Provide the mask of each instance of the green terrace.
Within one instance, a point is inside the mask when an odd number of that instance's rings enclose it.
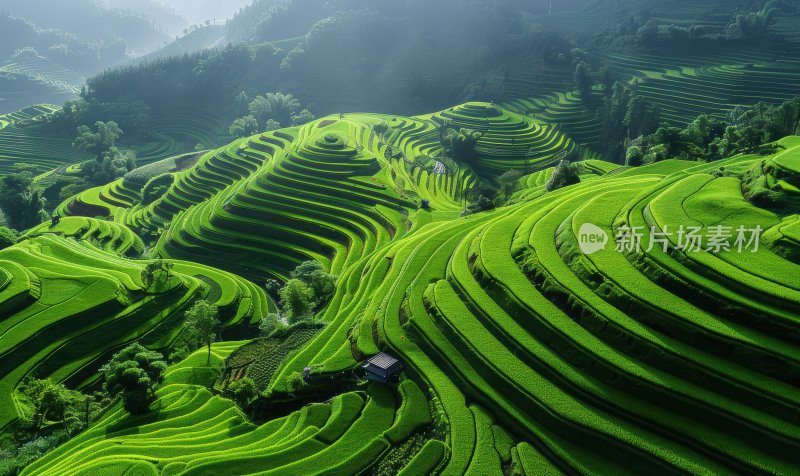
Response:
[[[791,99],[800,94],[800,89],[795,78],[800,52],[794,43],[782,43],[771,48],[750,47],[743,49],[718,48],[707,46],[679,54],[622,54],[602,53],[592,54],[592,61],[599,65],[605,65],[620,79],[631,83],[638,81],[638,92],[658,110],[661,120],[671,126],[684,126],[701,114],[725,115],[736,105],[749,106],[761,101],[777,103]],[[572,79],[568,76],[563,77],[559,88],[557,75],[550,81],[532,82],[526,87],[517,80],[513,94],[508,94],[500,106],[540,121],[561,127],[576,143],[591,147],[602,143],[602,125],[595,112],[587,109],[576,92],[572,91]],[[775,50],[784,52],[776,55]]]
[[[207,366],[205,352],[198,352],[169,369],[152,413],[133,418],[116,406],[91,429],[28,468],[24,474],[119,474],[133,472],[144,474],[217,474],[221,472],[277,474],[310,474],[324,468],[331,474],[367,470],[395,447],[406,441],[420,428],[430,423],[430,411],[423,392],[412,381],[405,381],[396,388],[374,385],[365,390],[344,393],[326,402],[311,404],[286,416],[273,419],[260,426],[253,425],[231,401],[210,393],[206,386],[212,384],[216,376],[212,367]],[[435,469],[447,455],[445,446],[440,441],[438,447],[426,446],[427,450],[409,464],[408,471]],[[217,365],[242,343],[230,342],[213,345],[213,364]]]
[[[137,190],[145,179],[126,179],[84,192],[60,205],[57,211],[66,215],[101,215],[127,225],[144,236],[158,237],[158,251],[166,256],[199,261],[253,278],[285,278],[295,266],[306,259],[318,259],[337,273],[421,223],[455,216],[462,210],[465,192],[478,180],[475,171],[498,173],[506,167],[534,170],[547,167],[576,148],[573,142],[553,128],[486,103],[471,103],[436,115],[411,118],[362,114],[323,118],[301,127],[272,132],[234,142],[225,147],[204,154],[193,167],[176,172],[174,182],[167,193],[151,204],[143,204]],[[432,158],[443,152],[436,126],[446,119],[453,127],[474,129],[483,134],[476,147],[477,157],[473,168],[462,165],[448,168]],[[430,202],[433,215],[417,210],[422,200]],[[383,122],[389,127],[385,133],[375,133],[375,127]]]
[[[18,399],[17,388],[25,377],[50,378],[80,388],[94,385],[97,380],[96,370],[115,352],[129,343],[138,341],[154,349],[168,350],[182,331],[182,314],[196,299],[206,299],[217,304],[227,332],[234,334],[257,324],[274,306],[261,288],[236,276],[198,264],[176,261],[171,274],[155,281],[147,288],[142,281],[142,270],[148,261],[131,260],[123,255],[140,255],[143,247],[141,240],[123,225],[87,218],[63,218],[57,226],[43,225],[32,230],[15,245],[0,252],[0,283],[0,339],[2,343],[0,385],[0,398],[3,402],[0,418],[0,427],[6,427],[29,408]]]
[[[800,296],[800,221],[792,205],[800,193],[800,137],[782,139],[765,155],[742,154],[711,163],[666,160],[642,167],[623,167],[594,159],[556,128],[491,103],[470,103],[420,118],[362,114],[329,116],[305,125],[237,140],[226,147],[158,162],[109,185],[84,192],[61,205],[62,223],[36,226],[0,256],[0,335],[4,373],[0,378],[4,426],[30,410],[16,389],[25,376],[51,377],[82,389],[97,384],[96,367],[124,345],[137,339],[153,349],[168,349],[179,335],[182,311],[198,297],[219,303],[229,336],[239,336],[277,309],[260,287],[242,278],[286,280],[298,264],[311,258],[338,276],[335,294],[312,322],[294,328],[290,337],[215,344],[210,365],[201,351],[171,368],[150,413],[133,418],[116,405],[95,425],[27,469],[27,474],[164,474],[233,473],[306,474],[325,467],[329,473],[375,471],[400,460],[399,474],[592,473],[796,473],[800,438],[800,337],[797,332]],[[484,176],[512,167],[520,171],[519,190],[497,209],[460,218],[464,196]],[[677,229],[694,226],[705,238],[721,227],[763,230],[756,250],[686,248]],[[256,381],[268,408],[283,408],[253,422],[232,402],[216,394],[245,377]],[[437,124],[480,131],[473,163],[444,162]],[[362,382],[356,373],[363,361],[381,351],[398,357],[405,369],[398,381],[384,386]],[[157,288],[143,289],[139,256],[147,243],[175,264],[174,273]],[[556,160],[577,158],[581,183],[547,192]],[[141,186],[166,171],[174,175],[166,193],[144,204]],[[663,233],[660,240],[643,235],[640,249],[617,248],[615,241],[627,228]],[[790,205],[760,208],[749,193],[756,182]],[[582,248],[586,223],[608,236],[606,247],[589,254]],[[99,211],[107,220],[81,217]],[[304,406],[284,406],[298,397]]]
[[[580,185],[533,197],[494,212],[451,222],[432,223],[386,246],[342,272],[338,293],[320,318],[330,324],[287,361],[270,384],[270,391],[285,391],[287,378],[308,365],[319,378],[348,371],[362,356],[388,349],[412,367],[411,372],[427,384],[448,420],[449,472],[486,471],[512,459],[489,450],[486,415],[469,404],[474,401],[489,412],[495,424],[511,435],[517,459],[523,451],[543,468],[549,465],[568,471],[610,473],[632,468],[670,472],[796,471],[800,428],[796,413],[800,354],[797,349],[798,282],[797,242],[785,239],[756,253],[665,253],[655,248],[642,255],[621,253],[611,248],[586,256],[577,249],[581,223],[595,223],[613,237],[625,223],[666,228],[681,222],[706,228],[720,223],[762,227],[766,231],[796,229],[796,216],[784,218],[746,202],[735,178],[707,175],[721,165],[745,170],[765,159],[757,156],[741,156],[711,165],[671,161],[637,169],[595,168]],[[790,139],[771,161],[796,163]]]

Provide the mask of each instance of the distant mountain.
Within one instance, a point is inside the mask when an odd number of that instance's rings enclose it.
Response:
[[[177,11],[191,24],[201,24],[208,20],[217,20],[219,23],[233,16],[239,10],[254,2],[251,0],[227,0],[223,1],[215,0],[161,0]]]
[[[152,53],[131,60],[127,64],[133,64],[140,63],[162,58],[167,58],[191,54],[206,49],[220,47],[226,45],[225,28],[221,25],[211,25],[200,27],[179,38],[160,49]]]
[[[153,23],[163,32],[170,35],[176,35],[189,25],[189,20],[177,10],[163,0],[97,0],[110,7],[142,15]]]
[[[83,42],[108,42],[118,39],[125,41],[129,52],[146,53],[154,50],[170,40],[170,36],[160,31],[157,25],[142,13],[122,10],[94,0],[60,0],[56,2],[49,0],[0,0],[0,8],[18,18],[23,18],[42,29],[56,29],[73,35]],[[4,31],[0,36],[1,41],[5,35]]]

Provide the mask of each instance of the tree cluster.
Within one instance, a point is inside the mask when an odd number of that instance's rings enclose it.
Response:
[[[18,230],[25,230],[49,219],[49,215],[44,210],[46,203],[41,190],[36,184],[32,173],[26,171],[24,172],[6,174],[0,177],[0,208],[4,213],[6,224],[11,228]]]
[[[116,123],[120,129],[124,130],[129,138],[140,139],[148,137],[150,133],[152,111],[149,105],[130,93],[125,93],[113,99],[102,102],[94,97],[85,97],[87,92],[83,91],[83,97],[73,100],[67,101],[62,109],[53,114],[52,124],[60,129],[68,129],[74,127],[80,127],[87,124],[96,124],[102,121],[108,121]]]
[[[626,140],[630,140],[645,134],[651,133],[659,127],[659,119],[657,111],[638,93],[638,84],[634,82],[632,86],[619,82],[615,82],[610,91],[606,88],[606,93],[603,99],[602,107],[598,112],[600,116],[607,149],[606,153],[613,161],[622,162],[624,155]]]
[[[49,379],[29,379],[22,383],[20,390],[30,406],[32,412],[25,417],[27,423],[31,424],[33,428],[40,430],[53,423],[59,423],[69,436],[86,428],[102,407],[103,395],[90,395],[66,388],[63,384],[57,383]]]
[[[445,155],[463,163],[469,164],[473,164],[477,158],[477,152],[476,147],[483,134],[483,133],[471,129],[463,128],[458,129],[446,122],[439,129],[440,140],[443,146]]]
[[[476,186],[471,189],[465,197],[466,201],[465,209],[461,213],[462,217],[495,209],[497,200],[498,203],[502,198],[498,196],[498,190],[494,187],[485,181],[480,181]]]
[[[141,190],[142,199],[141,204],[146,206],[151,204],[165,195],[171,188],[175,181],[175,175],[172,173],[164,173],[150,179]]]
[[[18,235],[16,231],[4,225],[0,224],[0,250],[7,248],[14,245],[18,239]]]
[[[164,289],[172,276],[173,263],[161,258],[159,258],[146,264],[141,273],[141,279],[145,290],[150,290],[151,288],[157,291]]]
[[[690,160],[711,161],[725,158],[747,151],[755,151],[761,146],[775,141],[783,137],[800,133],[800,97],[777,105],[760,103],[749,109],[738,107],[731,111],[726,118],[718,118],[706,115],[699,116],[685,128],[667,127],[660,127],[654,133],[631,140],[627,143],[626,162],[629,166],[654,163],[668,158]]]
[[[156,398],[155,390],[163,381],[167,365],[162,354],[158,352],[149,350],[139,344],[133,344],[118,353],[105,365],[100,369],[105,378],[105,391],[113,397],[121,396],[124,408],[134,415],[146,413]]]
[[[593,72],[590,65],[581,59],[582,55],[580,50],[573,50],[573,56],[576,62],[576,67],[574,76],[575,86],[585,107],[596,112],[603,126],[607,157],[621,158],[624,151],[623,147],[625,140],[653,132],[659,125],[658,112],[638,93],[638,80],[631,85],[615,81],[615,74],[607,67],[603,67],[598,72]],[[598,102],[593,92],[596,83],[602,84],[603,93],[602,100]]]
[[[283,286],[277,280],[267,280],[266,287],[268,294],[280,303],[281,308],[279,314],[271,314],[262,321],[261,330],[263,335],[268,335],[283,324],[291,324],[312,319],[314,314],[324,308],[329,302],[336,290],[336,276],[327,272],[318,261],[307,261],[300,264],[290,275],[290,279]]]
[[[87,428],[111,403],[108,397],[101,392],[90,394],[68,389],[64,385],[48,379],[26,378],[19,387],[20,402],[25,410],[17,424],[17,431],[0,443],[0,474],[7,475],[18,474],[22,469],[71,437]]]
[[[238,137],[246,137],[254,134],[259,131],[269,131],[306,123],[314,119],[314,115],[307,109],[303,109],[299,101],[292,95],[279,92],[256,96],[252,101],[248,100],[247,94],[243,90],[236,100],[237,105],[247,104],[247,114],[234,120],[229,129],[230,135]]]
[[[84,185],[104,185],[122,177],[136,167],[136,161],[135,152],[128,150],[121,150],[116,146],[117,140],[124,134],[116,122],[110,121],[106,123],[99,121],[95,124],[95,131],[85,125],[78,127],[78,135],[73,144],[74,148],[85,150],[95,156],[94,160],[86,161],[80,165],[80,175],[84,181]]]
[[[579,164],[572,163],[567,160],[563,160],[555,167],[552,175],[544,187],[547,192],[552,192],[564,187],[580,183],[580,168]]]
[[[760,11],[745,13],[736,13],[726,29],[726,33],[730,39],[751,39],[763,37],[767,35],[769,28],[774,22],[779,11],[776,2],[772,1],[768,1]]]

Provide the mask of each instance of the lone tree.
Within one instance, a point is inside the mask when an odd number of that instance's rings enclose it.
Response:
[[[197,301],[185,314],[186,318],[184,325],[187,341],[196,348],[206,345],[208,350],[207,359],[207,366],[210,362],[211,344],[216,341],[221,323],[218,317],[218,307],[204,300]]]
[[[113,396],[121,395],[125,409],[134,415],[146,413],[152,402],[156,400],[155,390],[159,384],[163,382],[167,366],[162,354],[147,349],[139,344],[133,344],[118,353],[105,365],[101,369],[105,377],[105,387],[107,392]]]
[[[335,292],[336,288],[336,276],[330,274],[326,272],[321,263],[317,261],[305,261],[291,272],[290,278],[300,280],[307,284],[311,289],[313,293],[313,305],[314,309],[319,309],[325,304]]]
[[[150,289],[153,285],[163,286],[168,282],[171,276],[171,272],[174,265],[170,262],[159,258],[147,264],[141,273],[142,282],[146,289]]]
[[[314,305],[314,291],[308,284],[299,279],[290,279],[282,289],[280,293],[282,306],[286,316],[290,323],[298,322],[304,319],[311,318]]]
[[[256,384],[250,377],[244,377],[230,384],[227,389],[228,394],[230,395],[231,399],[235,401],[246,414],[251,414],[252,406],[259,394]]]
[[[581,98],[585,105],[590,105],[592,98],[592,88],[595,81],[589,67],[586,62],[581,61],[577,63],[574,75],[574,81]]]
[[[579,166],[563,159],[555,168],[552,176],[545,186],[546,191],[551,192],[570,185],[580,183]]]

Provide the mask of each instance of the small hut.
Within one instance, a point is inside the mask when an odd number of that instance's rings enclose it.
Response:
[[[365,371],[368,380],[383,383],[388,383],[390,379],[402,371],[402,365],[399,360],[385,353],[379,353],[366,361],[362,366]]]

